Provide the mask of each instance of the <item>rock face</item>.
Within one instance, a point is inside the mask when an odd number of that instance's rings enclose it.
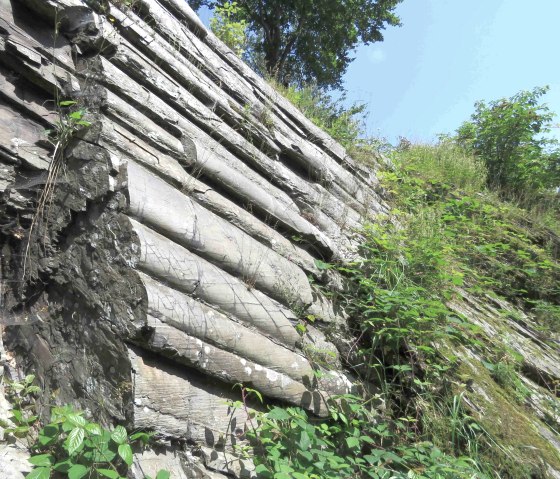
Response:
[[[236,383],[260,390],[268,402],[302,406],[319,417],[325,414],[325,397],[349,391],[353,384],[326,333],[345,326],[345,318],[323,294],[323,287],[339,288],[339,277],[318,267],[316,261],[345,261],[356,253],[355,233],[365,220],[389,211],[380,197],[374,172],[354,163],[341,146],[316,127],[206,30],[184,0],[87,1],[83,0],[0,0],[0,322],[5,326],[4,340],[16,367],[34,371],[40,379],[45,401],[71,402],[103,421],[155,430],[167,444],[137,456],[133,474],[140,478],[164,467],[176,478],[253,477],[251,463],[234,456],[248,418],[243,410],[229,407],[240,397]],[[522,349],[531,395],[533,436],[554,452],[558,450],[558,413],[547,408],[548,398],[539,383],[560,381],[559,354],[518,323],[503,324],[509,347]],[[453,306],[487,331],[505,318],[496,311],[511,308],[467,298]],[[485,397],[484,380],[474,367],[464,375]],[[294,326],[309,314],[318,319],[302,338]],[[13,461],[26,471],[25,454],[12,448]],[[329,358],[328,372],[314,374],[326,366],[316,359],[324,352]],[[480,365],[480,359],[465,350],[466,364]],[[490,401],[478,405],[479,412],[492,411]],[[550,477],[560,477],[549,463]]]
[[[47,397],[73,402],[105,420],[154,430],[170,441],[196,446],[194,455],[176,447],[137,457],[136,474],[148,473],[157,466],[173,470],[177,477],[251,476],[251,465],[231,455],[248,418],[229,404],[240,397],[233,385],[244,384],[259,390],[270,401],[302,406],[320,417],[326,413],[325,398],[351,390],[351,379],[335,357],[319,380],[313,370],[323,368],[305,352],[337,351],[321,331],[344,326],[344,319],[325,298],[319,287],[337,279],[316,267],[316,261],[344,260],[355,253],[353,234],[366,218],[388,210],[375,191],[376,180],[370,171],[355,164],[339,146],[243,64],[202,26],[183,0],[124,2],[94,4],[78,0],[2,0],[0,27],[0,191],[2,195],[2,321],[6,326],[5,340],[21,368],[35,370]],[[303,338],[296,330],[297,321],[311,313],[318,321]]]

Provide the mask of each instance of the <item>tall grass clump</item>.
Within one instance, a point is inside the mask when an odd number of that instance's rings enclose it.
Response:
[[[416,144],[400,148],[391,156],[401,169],[408,173],[417,175],[433,182],[463,190],[480,192],[484,190],[487,179],[487,170],[484,162],[471,153],[450,141],[443,141],[435,145]]]

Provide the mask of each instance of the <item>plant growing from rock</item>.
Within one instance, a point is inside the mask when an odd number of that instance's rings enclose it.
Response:
[[[77,108],[77,102],[73,100],[67,100],[58,102],[58,119],[55,123],[53,128],[46,131],[49,141],[54,149],[51,158],[46,181],[38,201],[31,223],[24,255],[22,278],[25,278],[31,245],[35,228],[44,220],[46,214],[48,222],[48,211],[45,211],[52,201],[55,190],[58,177],[64,165],[63,159],[65,150],[68,145],[78,130],[89,127],[91,123],[85,119],[86,110]]]
[[[92,478],[126,479],[128,468],[133,464],[133,447],[136,443],[142,446],[147,445],[151,437],[150,433],[140,432],[129,434],[123,426],[119,425],[110,430],[84,418],[83,413],[75,410],[70,406],[54,407],[51,412],[51,421],[39,431],[36,444],[32,447],[35,453],[28,461],[35,467],[26,477],[26,479],[48,479],[52,477],[65,477],[69,479]],[[155,479],[169,479],[169,472],[160,470]]]
[[[21,381],[12,381],[2,378],[5,385],[7,399],[12,405],[10,421],[14,424],[3,424],[5,434],[11,434],[19,438],[23,438],[27,437],[38,420],[35,408],[34,397],[40,392],[40,388],[33,384],[35,380],[35,375],[28,375]]]
[[[150,442],[152,434],[142,431],[129,434],[123,426],[119,425],[111,430],[86,419],[83,412],[74,410],[71,406],[53,407],[51,411],[51,422],[39,429],[38,418],[35,408],[34,396],[40,392],[40,388],[34,384],[36,376],[28,375],[21,381],[12,381],[4,380],[8,399],[12,405],[10,421],[14,424],[4,426],[4,433],[34,441],[30,448],[33,453],[29,460],[34,469],[26,475],[26,479],[43,479],[58,478],[79,479],[83,477],[90,479],[126,479],[128,469],[133,464],[133,448],[137,446],[144,447]],[[154,479],[169,479],[170,475],[168,471],[160,470]]]

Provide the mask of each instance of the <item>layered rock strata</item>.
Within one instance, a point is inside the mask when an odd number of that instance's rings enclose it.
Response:
[[[320,417],[327,413],[326,398],[352,390],[352,378],[342,370],[334,347],[325,337],[324,330],[344,327],[344,316],[323,296],[322,288],[338,279],[317,267],[317,261],[345,260],[356,252],[355,233],[366,218],[388,210],[375,191],[376,180],[370,171],[355,164],[345,151],[251,71],[204,28],[186,4],[178,1],[95,4],[74,0],[2,1],[0,27],[1,128],[0,132],[3,254],[4,315],[12,321],[5,337],[20,366],[37,371],[47,396],[62,402],[71,401],[107,421],[122,421],[130,427],[152,429],[168,440],[195,446],[197,457],[188,454],[179,461],[176,447],[164,454],[169,467],[190,478],[213,473],[251,476],[251,465],[232,456],[247,424],[246,412],[230,407],[240,396],[236,383],[260,390],[268,402],[301,406]],[[309,314],[317,320],[303,337],[294,327]],[[139,457],[138,472],[151,461],[147,453]],[[318,358],[328,356],[328,369]]]

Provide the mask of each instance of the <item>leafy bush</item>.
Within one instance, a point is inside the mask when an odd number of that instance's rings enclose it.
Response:
[[[257,416],[258,428],[248,434],[256,446],[256,470],[263,479],[342,479],[347,478],[398,479],[402,478],[433,479],[484,478],[473,467],[472,461],[465,457],[453,457],[444,453],[428,441],[408,443],[411,438],[408,421],[387,422],[376,416],[370,403],[352,395],[346,395],[333,399],[329,421],[318,423],[310,418],[301,408],[273,408],[267,413]]]
[[[302,87],[285,87],[273,82],[274,86],[289,100],[310,120],[347,148],[354,146],[358,141],[363,132],[363,121],[366,105],[355,104],[348,108],[343,105],[344,97],[334,100],[326,93],[315,86],[309,85]]]
[[[35,438],[31,450],[35,453],[28,459],[33,468],[26,476],[26,479],[43,479],[58,478],[79,479],[83,478],[92,479],[126,479],[128,470],[133,462],[133,447],[137,444],[144,446],[148,444],[152,435],[145,432],[137,432],[129,435],[126,429],[119,424],[112,431],[84,418],[82,412],[74,410],[71,406],[55,407],[51,408],[51,422],[39,429],[33,396],[40,392],[40,388],[34,385],[35,375],[27,375],[22,382],[2,380],[6,383],[7,397],[12,405],[12,418],[13,426],[4,427],[4,432],[19,437]],[[170,479],[169,471],[161,470],[157,474],[155,479]]]
[[[112,431],[103,428],[98,424],[90,422],[83,417],[82,413],[75,411],[69,406],[53,408],[51,412],[51,422],[40,430],[35,448],[38,453],[33,455],[28,461],[36,467],[26,477],[26,479],[49,479],[54,472],[66,474],[69,479],[79,479],[83,477],[94,478],[124,479],[127,469],[132,465],[133,459],[132,442],[139,441],[146,444],[150,436],[146,433],[141,432],[129,436],[124,426],[118,426]],[[161,479],[170,477],[163,473],[158,475]]]
[[[548,87],[538,88],[528,91],[522,91],[509,98],[504,98],[487,103],[480,101],[475,104],[476,109],[470,120],[464,123],[457,131],[457,142],[481,158],[488,168],[488,186],[501,190],[510,196],[530,200],[538,193],[560,186],[560,151],[557,141],[547,136],[550,130],[554,116],[545,104],[539,104],[539,99],[548,91]]]
[[[210,21],[210,28],[214,34],[228,46],[237,56],[241,57],[244,53],[247,47],[248,42],[247,31],[248,25],[247,21],[243,19],[239,19],[240,8],[236,2],[225,2],[223,5],[215,7],[214,13]]]

